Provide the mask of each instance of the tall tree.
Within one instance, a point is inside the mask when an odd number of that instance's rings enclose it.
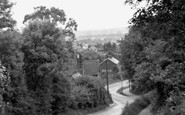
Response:
[[[136,65],[137,67],[135,68],[136,72],[134,76],[135,76],[136,81],[142,81],[144,75],[148,80],[146,81],[151,81],[154,83],[154,87],[149,90],[157,89],[157,96],[158,98],[156,103],[158,107],[164,106],[170,108],[174,106],[176,107],[183,105],[184,101],[182,99],[179,103],[174,97],[181,97],[184,87],[185,82],[184,81],[184,70],[185,66],[184,61],[185,63],[184,56],[185,51],[184,49],[185,43],[184,39],[185,35],[185,22],[184,24],[185,16],[185,8],[184,10],[185,5],[184,0],[146,0],[149,4],[144,8],[139,8],[132,19],[131,18],[132,27],[139,31],[141,35],[141,40],[144,44],[143,43],[144,52],[147,62],[145,61],[141,63]],[[141,1],[145,1],[145,0],[126,0],[126,3],[129,3],[133,5],[138,5]],[[179,114],[184,114],[183,112]],[[177,109],[172,110],[176,111]]]
[[[35,107],[36,114],[52,114],[56,115],[61,114],[66,111],[67,105],[69,100],[70,90],[68,81],[65,77],[65,73],[64,72],[66,69],[71,57],[72,57],[73,53],[72,45],[70,40],[65,38],[73,38],[73,29],[76,25],[76,23],[72,24],[65,24],[69,27],[61,28],[57,27],[58,22],[62,24],[66,22],[65,15],[63,11],[55,8],[48,9],[45,7],[37,7],[35,13],[25,16],[25,20],[33,20],[28,22],[28,26],[24,29],[23,34],[23,45],[22,50],[24,54],[24,68],[26,75],[26,81],[28,89],[31,93],[30,94],[35,101],[33,104]]]
[[[59,28],[57,28],[51,23],[47,21],[42,22],[42,21],[35,20],[33,23],[30,23],[23,33],[24,44],[22,48],[25,57],[24,58],[24,69],[26,73],[26,78],[28,90],[33,93],[33,97],[36,101],[35,105],[38,105],[37,110],[37,114],[51,114],[52,112],[51,108],[52,106],[52,101],[58,98],[60,99],[59,95],[60,91],[54,93],[55,92],[53,88],[52,88],[54,84],[59,84],[53,87],[60,87],[61,90],[60,78],[61,80],[61,75],[56,76],[55,74],[63,70],[67,61],[68,61],[68,53],[65,46],[66,45]],[[68,88],[67,84],[66,86],[61,89],[63,89]],[[59,80],[58,81],[54,80],[54,78]],[[53,96],[53,93],[56,94],[57,95]],[[66,82],[61,82],[64,83]]]
[[[21,114],[25,114],[27,111],[28,107],[26,98],[27,98],[26,94],[26,90],[24,78],[24,73],[22,68],[23,64],[23,55],[20,51],[21,43],[19,40],[20,39],[20,35],[18,32],[14,31],[6,31],[0,33],[0,53],[1,57],[0,59],[2,62],[2,63],[4,67],[5,65],[7,74],[10,79],[10,83],[7,85],[2,94],[3,94],[3,99],[5,103],[9,103],[9,104],[8,108],[10,112],[16,115]]]
[[[112,52],[116,50],[116,43],[114,43],[108,42],[104,44],[103,47],[104,51],[108,52]]]
[[[120,40],[119,42],[121,53],[121,59],[120,59],[122,66],[123,64],[122,68],[125,72],[125,77],[131,80],[133,80],[133,78],[135,70],[134,70],[137,64],[140,64],[144,60],[146,59],[143,51],[143,45],[142,47],[143,43],[140,40],[141,37],[139,32],[138,30],[134,30],[132,27],[129,31],[128,35],[125,35],[124,39]]]
[[[13,5],[14,4],[8,1],[10,0],[1,0],[0,3],[0,10],[1,8],[0,17],[0,29],[3,30],[1,29],[13,28],[16,22],[17,21],[13,20],[11,16],[12,16],[11,11],[11,9]]]
[[[26,114],[27,112],[28,106],[26,100],[26,88],[24,82],[24,73],[22,70],[23,60],[23,56],[21,52],[19,50],[21,46],[21,42],[19,41],[20,35],[19,33],[14,30],[13,29],[16,23],[16,21],[12,19],[11,9],[13,5],[14,4],[8,1],[10,0],[1,0],[0,3],[0,10],[1,8],[0,15],[0,55],[1,55],[0,59],[2,63],[2,64],[6,69],[6,74],[9,78],[9,83],[4,87],[2,92],[1,92],[3,96],[3,100],[6,104],[6,106],[10,112],[16,115],[19,114],[19,115]]]
[[[34,7],[35,12],[31,14],[27,14],[24,18],[23,24],[24,22],[25,24],[25,22],[33,20],[38,19],[45,21],[45,20],[49,21],[55,25],[57,26],[58,25],[62,26],[63,28],[62,30],[64,34],[65,34],[68,39],[73,40],[74,40],[75,35],[74,35],[73,31],[75,30],[76,32],[77,28],[77,24],[75,20],[71,18],[68,19],[70,20],[67,20],[65,12],[61,9],[56,8],[54,7],[50,8],[50,9],[45,7],[45,6]]]

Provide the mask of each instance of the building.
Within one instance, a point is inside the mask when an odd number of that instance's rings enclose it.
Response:
[[[99,70],[98,72],[99,61],[97,60],[85,60],[83,63],[83,75],[96,76],[98,76]]]
[[[82,46],[83,49],[88,49],[89,46],[87,45],[89,44],[83,43]]]
[[[92,51],[97,52],[97,48],[95,46],[91,46],[89,49]]]
[[[76,79],[74,78],[78,78],[82,76],[78,71],[77,73],[73,74],[72,77],[72,78]]]
[[[104,61],[100,63],[99,67],[99,71],[102,73],[106,72],[106,70],[110,73],[114,71],[114,69],[118,69],[119,71],[119,60],[115,59],[117,58],[112,57],[110,58],[108,58],[104,60]]]

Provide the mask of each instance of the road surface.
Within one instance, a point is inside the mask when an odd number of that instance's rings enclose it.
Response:
[[[130,96],[123,96],[117,93],[117,91],[121,86],[121,82],[119,82],[117,83],[112,84],[109,86],[109,90],[111,94],[112,98],[114,102],[114,103],[105,109],[95,113],[89,114],[90,115],[121,115],[123,109],[126,104],[126,103],[130,103],[134,101],[134,100],[138,97],[134,95]],[[123,87],[128,86],[128,81],[126,80],[127,81],[123,81]],[[125,92],[123,93],[128,93],[129,95],[129,90],[127,89],[123,91]]]

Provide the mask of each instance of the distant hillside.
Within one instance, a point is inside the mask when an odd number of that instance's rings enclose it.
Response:
[[[128,28],[117,28],[115,29],[110,29],[98,30],[82,31],[78,31],[75,33],[77,40],[77,41],[85,39],[89,39],[93,40],[97,39],[101,40],[105,40],[107,41],[120,39],[122,37],[128,32]]]

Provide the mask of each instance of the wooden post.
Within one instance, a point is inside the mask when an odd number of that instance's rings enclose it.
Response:
[[[107,84],[107,92],[109,96],[109,84],[108,71],[108,57],[107,55],[106,62],[106,72]]]
[[[129,81],[129,92],[131,88],[130,83],[130,78]]]

